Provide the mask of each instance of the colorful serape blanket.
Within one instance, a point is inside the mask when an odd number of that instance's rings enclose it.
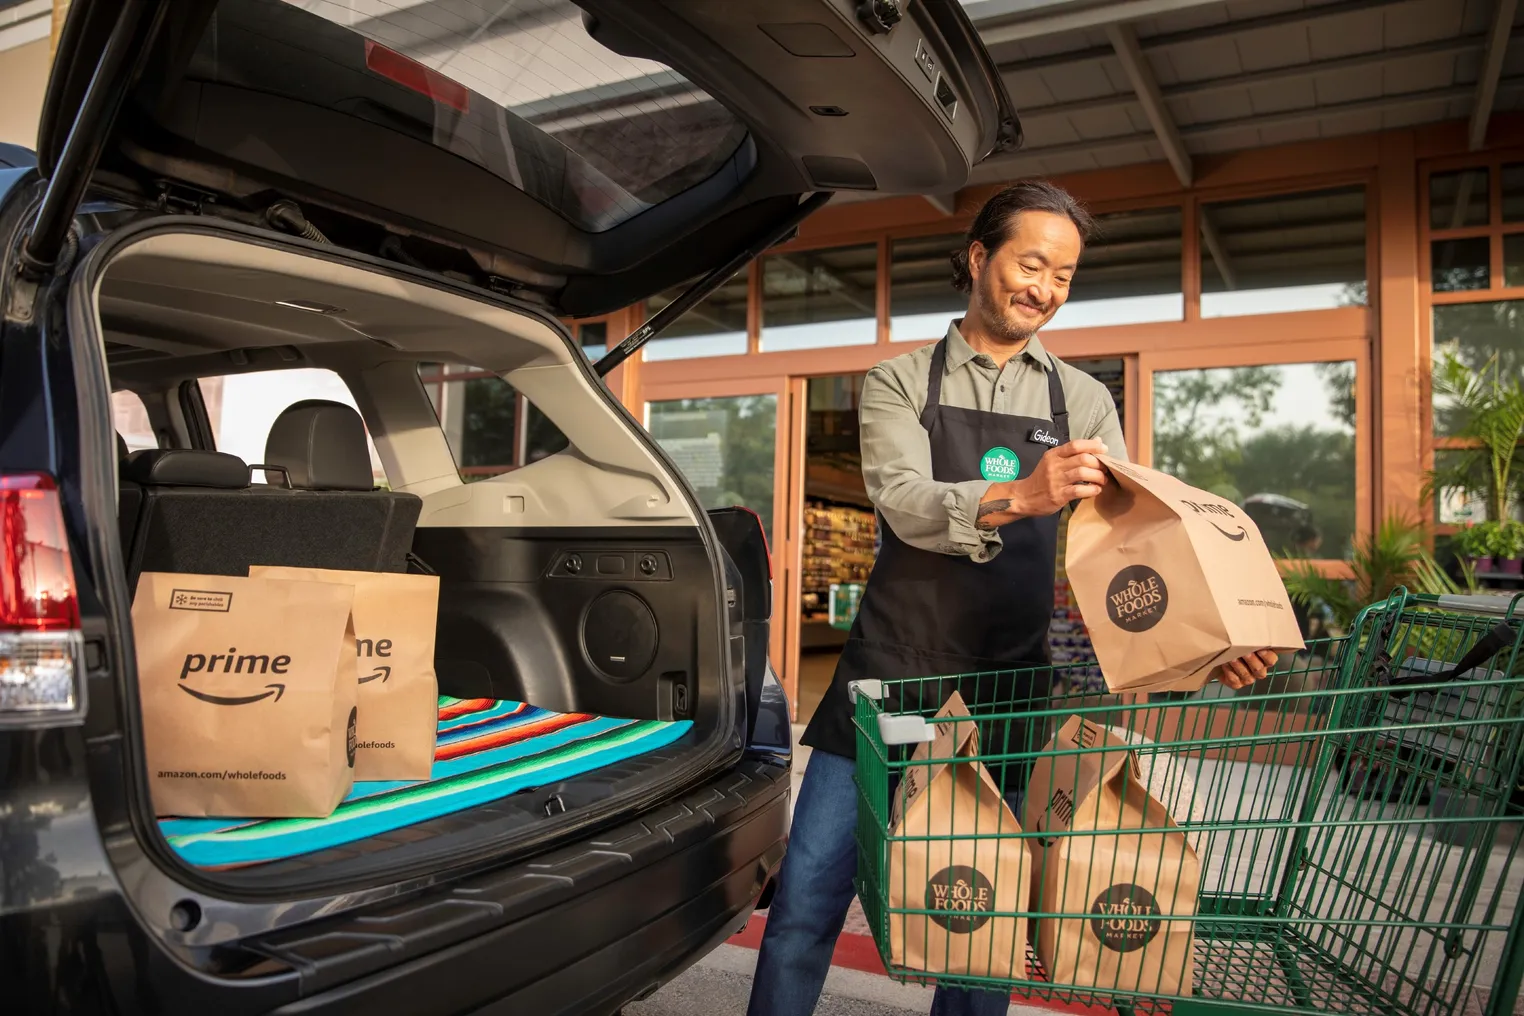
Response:
[[[199,867],[224,869],[272,861],[339,846],[507,797],[521,790],[558,782],[667,746],[687,732],[693,723],[620,719],[580,713],[566,714],[507,700],[439,698],[438,736],[431,778],[425,782],[359,782],[331,816],[321,819],[161,818],[160,830],[182,859]]]

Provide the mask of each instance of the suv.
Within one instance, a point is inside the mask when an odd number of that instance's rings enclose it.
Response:
[[[745,923],[779,863],[787,841],[790,746],[787,703],[766,662],[772,584],[764,532],[752,514],[702,505],[673,462],[601,382],[607,371],[840,189],[909,194],[957,190],[979,160],[1020,140],[1000,79],[956,0],[643,0],[514,0],[478,5],[452,0],[73,0],[60,37],[35,159],[0,150],[0,979],[24,1013],[612,1012],[671,978]],[[313,842],[271,821],[156,817],[148,790],[130,607],[142,571],[243,575],[251,564],[436,572],[441,578],[436,673],[453,709],[537,708],[549,717],[641,721],[665,732],[645,750],[550,768],[401,821],[393,813]],[[444,364],[511,386],[559,431],[559,451],[497,476],[466,477],[421,374]],[[318,369],[337,379],[334,398],[296,399],[296,386],[260,385],[269,439],[238,457],[205,380]],[[690,281],[688,291],[594,365],[559,321],[607,313]],[[143,446],[129,454],[113,427],[113,398],[141,403]]]

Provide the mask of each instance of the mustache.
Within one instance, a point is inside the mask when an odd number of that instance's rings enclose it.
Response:
[[[1011,303],[1019,304],[1023,306],[1040,312],[1045,313],[1050,309],[1052,302],[1050,301],[1039,303],[1022,296],[1014,295],[1010,299]]]

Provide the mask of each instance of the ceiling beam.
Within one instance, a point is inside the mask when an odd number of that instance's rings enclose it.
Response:
[[[1413,45],[1291,65],[1267,70],[1210,78],[1179,85],[1160,87],[1166,102],[1199,98],[1250,87],[1281,84],[1304,80],[1310,75],[1385,66],[1396,61],[1420,56],[1455,55],[1481,49],[1487,42],[1488,35],[1481,33],[1460,38],[1435,40]],[[1065,116],[1097,111],[1129,108],[1137,105],[1136,96],[1123,93],[1043,106],[1018,106],[1023,123],[1039,118]],[[1511,40],[1524,39],[1524,27],[1513,31]]]
[[[1484,147],[1488,125],[1495,102],[1498,84],[1510,40],[1513,23],[1518,7],[1518,0],[1497,0],[1493,23],[1489,36],[1482,68],[1476,85],[1476,97],[1470,120],[1468,136],[1470,150],[1477,151]]]
[[[1326,20],[1365,10],[1394,5],[1399,0],[1343,0],[1311,8],[1302,8],[1277,14],[1229,21],[1216,25],[1165,33],[1149,37],[1140,43],[1145,52],[1171,46],[1232,37],[1264,29],[1294,25],[1310,27]],[[1068,69],[1111,56],[1110,47],[1096,46],[1036,58],[1005,61],[999,67],[1004,70],[1045,70]],[[993,45],[988,36],[995,29],[986,29],[980,33],[987,45]]]
[[[1270,126],[1283,126],[1354,113],[1381,112],[1437,101],[1471,97],[1475,86],[1461,85],[1364,100],[1291,110],[1257,117],[1235,118],[1192,125],[1181,129],[1182,136],[1189,139],[1214,136],[1246,129]],[[1122,135],[1115,135],[1056,145],[1024,148],[1015,153],[989,159],[976,168],[973,183],[985,183],[1005,179],[1024,171],[1023,167],[1035,159],[1076,154],[1087,154],[1132,148],[1157,141],[1152,131]],[[1524,74],[1501,78],[1498,87],[1500,91],[1513,91],[1524,87]]]
[[[1183,186],[1188,188],[1192,185],[1193,169],[1191,158],[1163,98],[1156,77],[1141,50],[1135,33],[1130,24],[1111,24],[1105,27],[1109,40],[1169,162]]]
[[[1108,0],[1104,2],[1083,5],[1073,2],[1062,5],[1063,9],[1040,11],[987,27],[980,25],[980,34],[987,45],[992,45],[1087,29],[1204,6],[1221,0]]]

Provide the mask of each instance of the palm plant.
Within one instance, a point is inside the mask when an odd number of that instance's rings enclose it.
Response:
[[[1294,601],[1308,608],[1326,607],[1338,629],[1347,630],[1362,607],[1388,595],[1396,586],[1405,586],[1411,591],[1441,594],[1461,592],[1463,587],[1450,578],[1436,562],[1428,549],[1428,534],[1424,526],[1401,514],[1392,513],[1375,530],[1355,539],[1349,564],[1353,575],[1350,579],[1330,577],[1319,571],[1310,561],[1289,562],[1282,573],[1288,593]],[[1464,587],[1469,588],[1475,583],[1468,572],[1463,574]]]
[[[1451,351],[1446,351],[1434,370],[1433,395],[1450,400],[1446,413],[1456,422],[1451,436],[1469,440],[1471,446],[1449,451],[1446,463],[1429,474],[1425,484],[1425,499],[1431,501],[1436,490],[1457,489],[1483,501],[1489,522],[1501,522],[1507,519],[1511,476],[1516,466],[1524,470],[1524,451],[1519,444],[1524,435],[1524,379],[1504,374],[1495,355],[1475,372]]]

